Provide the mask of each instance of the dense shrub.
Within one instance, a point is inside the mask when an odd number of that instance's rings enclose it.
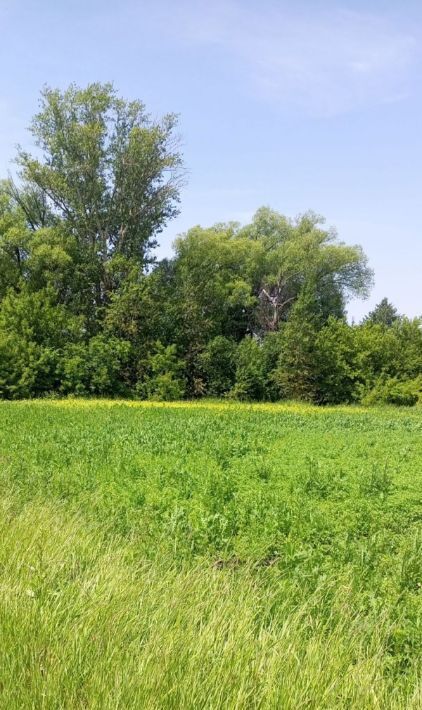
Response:
[[[377,324],[366,323],[355,328],[356,338],[356,346],[358,354],[358,367],[366,384],[374,386],[380,377],[389,378],[397,378],[401,380],[417,378],[422,372],[422,328],[420,319],[409,319],[403,318],[395,321],[391,327],[387,327]]]
[[[279,398],[296,399],[311,401],[316,399],[316,388],[315,377],[316,373],[315,350],[315,343],[317,335],[317,319],[312,306],[312,296],[304,293],[293,306],[288,322],[282,324],[280,331],[280,352],[277,365],[271,375],[271,379],[275,384]]]
[[[314,366],[315,370],[315,386],[314,399],[320,403],[332,403],[351,402],[357,398],[357,384],[362,375],[357,366],[357,353],[355,333],[355,329],[351,327],[342,319],[329,318],[328,322],[317,334],[315,344]]]
[[[5,297],[1,302],[0,311],[0,333],[4,335],[10,335],[19,340],[46,347],[58,348],[69,342],[76,342],[83,337],[84,329],[84,322],[82,318],[74,315],[62,304],[57,303],[57,297],[54,291],[50,288],[32,292],[23,287],[20,291],[10,289]]]
[[[59,348],[62,343],[75,341],[82,335],[82,321],[79,317],[71,315],[64,306],[56,304],[54,293],[51,289],[45,289],[32,293],[23,288],[20,292],[10,289],[1,303],[0,312],[0,396],[7,398],[16,398],[36,396],[57,388],[59,383],[57,369],[60,358]]]
[[[235,384],[230,391],[230,396],[234,398],[242,400],[253,399],[264,399],[266,395],[267,376],[265,370],[265,362],[263,348],[256,338],[246,337],[239,344],[235,355],[236,369]]]
[[[422,390],[422,383],[421,379],[406,381],[401,381],[395,378],[390,378],[386,380],[380,379],[373,388],[362,397],[362,402],[367,405],[380,404],[389,404],[401,406],[413,406],[418,402],[419,396]]]
[[[234,340],[222,336],[218,336],[207,344],[206,349],[198,356],[198,369],[203,378],[206,394],[213,396],[222,396],[231,389],[234,384],[236,373],[236,344]]]
[[[58,352],[51,347],[43,346],[32,341],[28,341],[13,335],[0,334],[0,397],[7,399],[29,398],[49,392],[57,387],[57,380],[56,371],[58,359]]]
[[[86,343],[69,344],[63,350],[58,369],[60,384],[60,391],[67,394],[72,393],[80,395],[89,394],[109,395],[114,393],[118,394],[127,392],[122,375],[124,367],[129,355],[130,346],[128,342],[116,338],[99,335],[93,337]]]
[[[177,349],[175,345],[164,346],[160,341],[156,341],[154,351],[145,360],[142,364],[143,373],[136,387],[136,394],[143,399],[152,399],[164,401],[168,401],[180,399],[185,395],[186,385],[185,380],[183,376],[184,362],[177,357]]]

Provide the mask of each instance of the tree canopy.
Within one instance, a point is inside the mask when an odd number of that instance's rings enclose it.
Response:
[[[10,185],[10,195],[30,231],[37,234],[40,229],[49,229],[51,233],[43,234],[43,245],[55,237],[56,256],[65,261],[70,258],[73,266],[72,281],[77,283],[77,308],[83,306],[92,320],[98,318],[100,309],[109,302],[110,296],[133,266],[141,270],[151,261],[157,235],[178,212],[179,192],[183,175],[181,157],[174,132],[177,122],[176,115],[168,114],[159,122],[151,120],[142,102],[120,99],[111,84],[91,84],[85,90],[72,85],[64,93],[47,87],[42,91],[40,111],[33,119],[30,130],[40,153],[34,156],[20,148],[17,157],[21,181],[18,187]]]
[[[361,246],[342,243],[335,229],[326,227],[323,217],[308,211],[293,220],[267,207],[259,208],[250,224],[221,223],[208,227],[195,226],[176,239],[172,258],[156,261],[154,251],[159,233],[178,213],[184,167],[176,133],[177,119],[173,113],[153,121],[142,102],[121,99],[111,84],[92,84],[82,89],[72,84],[66,91],[44,88],[39,110],[29,127],[37,149],[33,155],[21,148],[17,152],[18,180],[3,180],[0,191],[0,396],[12,398],[37,396],[53,393],[122,395],[163,399],[209,395],[256,399],[301,398],[321,403],[383,400],[412,403],[421,387],[422,359],[421,321],[405,319],[386,298],[358,326],[346,323],[347,300],[367,297],[374,279]]]

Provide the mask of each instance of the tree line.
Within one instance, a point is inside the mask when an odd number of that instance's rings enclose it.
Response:
[[[227,396],[245,400],[299,399],[321,403],[360,402],[416,403],[422,382],[422,320],[402,317],[386,298],[358,325],[346,323],[347,299],[367,296],[374,278],[361,247],[345,245],[319,215],[308,212],[293,220],[266,207],[259,209],[250,224],[221,223],[205,229],[197,225],[176,239],[174,258],[157,261],[153,255],[159,233],[178,212],[185,170],[179,147],[176,116],[170,114],[153,121],[142,102],[122,100],[111,85],[91,84],[85,90],[73,85],[63,92],[45,87],[30,127],[36,154],[17,149],[18,178],[4,180],[0,189],[0,397],[19,398],[52,395],[100,395],[163,399]]]

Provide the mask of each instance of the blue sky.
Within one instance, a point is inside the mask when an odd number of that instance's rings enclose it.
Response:
[[[63,88],[72,81],[82,85],[92,81],[112,81],[124,97],[142,99],[154,117],[169,111],[180,114],[179,130],[189,179],[182,195],[181,214],[161,236],[160,255],[169,255],[174,237],[191,226],[233,219],[246,222],[260,205],[268,205],[292,217],[310,208],[324,215],[329,225],[335,225],[343,241],[362,244],[375,271],[375,286],[369,301],[349,303],[349,316],[358,319],[386,294],[401,311],[411,316],[422,314],[422,43],[422,4],[411,0],[366,2],[239,0],[214,1],[174,0],[123,0],[116,2],[89,0],[0,0],[1,60],[0,101],[0,175],[7,175],[16,143],[32,146],[26,128],[37,106],[39,90],[45,83]]]

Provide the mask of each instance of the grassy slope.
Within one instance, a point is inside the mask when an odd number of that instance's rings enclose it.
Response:
[[[0,594],[0,705],[5,707],[180,708],[222,707],[317,708],[419,708],[421,704],[420,669],[421,643],[421,512],[422,410],[315,409],[303,406],[209,404],[160,406],[99,402],[36,402],[0,404],[0,491],[1,495]]]

